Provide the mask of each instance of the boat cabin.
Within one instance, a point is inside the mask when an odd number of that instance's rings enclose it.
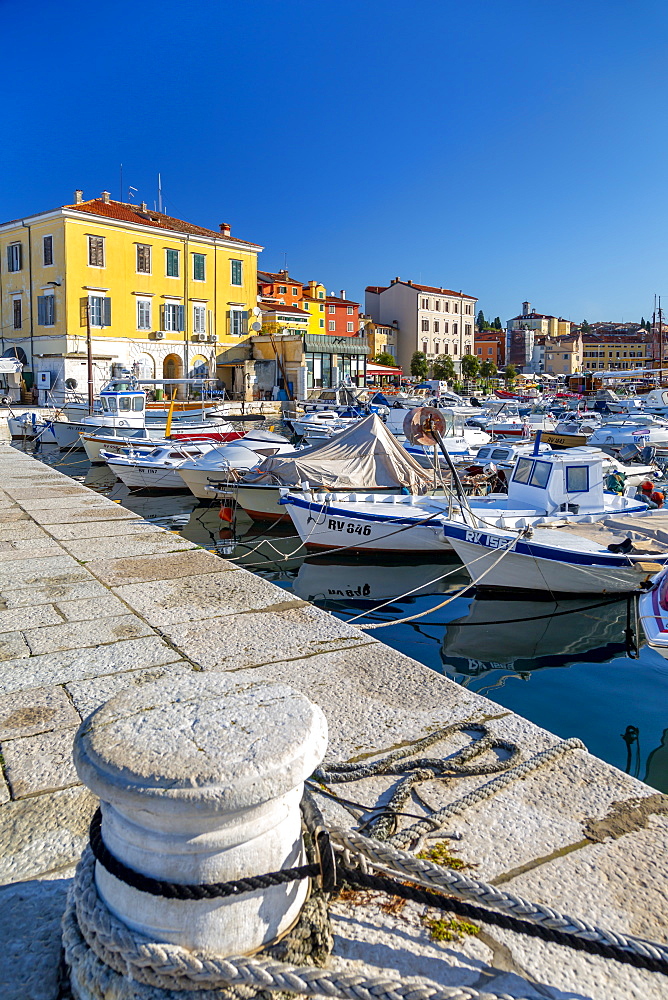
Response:
[[[600,512],[604,509],[603,464],[599,457],[583,455],[576,458],[563,452],[550,453],[519,457],[508,485],[508,500],[523,504],[527,504],[548,514]]]
[[[143,427],[145,420],[146,392],[139,388],[135,380],[126,378],[124,379],[115,379],[106,384],[100,392],[100,403],[102,415],[108,418],[111,423],[129,427]]]

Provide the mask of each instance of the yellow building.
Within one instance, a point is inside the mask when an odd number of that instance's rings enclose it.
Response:
[[[309,321],[308,332],[309,336],[326,335],[326,301],[327,295],[325,286],[318,282],[312,280],[303,286],[303,298],[300,306],[309,313]]]
[[[241,349],[248,358],[257,298],[257,258],[262,247],[233,237],[227,224],[214,231],[135,205],[112,201],[108,192],[88,202],[78,190],[72,205],[0,225],[0,316],[2,353],[14,349],[44,389],[62,390],[66,378],[85,391],[87,327],[90,323],[96,388],[112,374],[115,366],[129,368],[145,378],[176,378],[199,373],[226,376],[219,364],[231,350]]]
[[[392,324],[376,323],[368,317],[360,317],[364,327],[369,348],[369,357],[372,358],[383,353],[387,353],[391,355],[396,359],[397,351],[398,327],[397,323]]]

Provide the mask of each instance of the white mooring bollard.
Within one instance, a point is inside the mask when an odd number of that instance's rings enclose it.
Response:
[[[327,725],[321,710],[304,696],[283,685],[260,681],[239,681],[222,674],[192,674],[137,686],[114,697],[82,723],[75,741],[74,761],[81,779],[102,800],[102,837],[110,852],[132,869],[165,881],[196,884],[227,881],[267,873],[305,863],[300,826],[300,803],[304,780],[322,760],[327,744]],[[115,878],[97,862],[96,885],[103,902],[126,926],[155,940],[225,955],[253,952],[285,932],[296,920],[307,893],[307,881],[287,883],[231,898],[183,901],[147,894]]]

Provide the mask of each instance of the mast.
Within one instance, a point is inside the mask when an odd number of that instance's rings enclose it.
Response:
[[[94,391],[93,370],[92,339],[90,317],[90,298],[88,298],[86,306],[86,324],[87,332],[86,336],[87,352],[87,369],[88,391],[88,399],[89,415],[93,415],[94,405]]]
[[[663,358],[663,347],[662,324],[661,298],[659,295],[658,302],[659,337],[659,346],[660,368],[660,381],[662,380]]]

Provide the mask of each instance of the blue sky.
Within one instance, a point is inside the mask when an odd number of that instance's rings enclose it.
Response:
[[[124,186],[153,205],[160,171],[168,213],[214,228],[229,221],[235,234],[265,246],[260,266],[277,270],[285,261],[300,280],[315,278],[362,301],[364,285],[387,283],[394,276],[450,287],[478,296],[486,315],[513,316],[526,298],[540,311],[581,319],[636,319],[651,312],[655,292],[668,298],[665,234],[668,230],[666,96],[668,3],[642,0],[558,0],[435,0],[359,0],[266,2],[262,0],[117,1],[102,7],[72,0],[0,0],[3,47],[3,154],[0,158],[0,219],[7,220],[69,202],[78,186],[91,198],[106,188],[118,199],[122,162]]]

